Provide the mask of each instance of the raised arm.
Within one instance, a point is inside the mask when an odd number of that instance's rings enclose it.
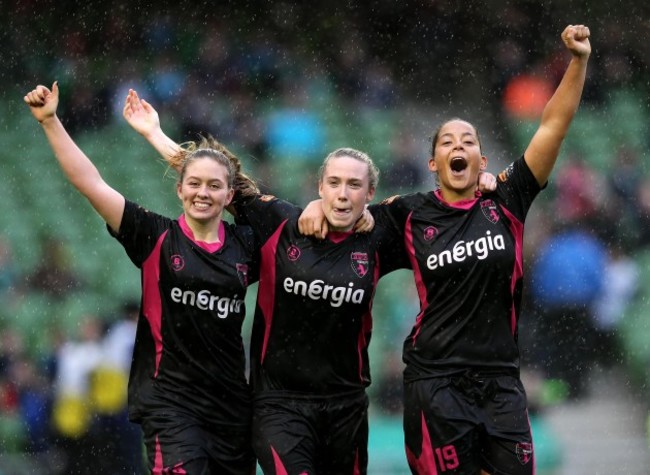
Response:
[[[172,157],[176,156],[181,149],[180,145],[175,142],[162,131],[158,113],[146,100],[140,99],[136,91],[130,89],[126,99],[123,111],[123,115],[129,125],[146,139],[162,157],[167,163],[171,162]]]
[[[88,200],[100,215],[113,230],[119,231],[124,209],[125,201],[124,197],[105,182],[96,167],[74,142],[65,129],[56,114],[59,98],[59,90],[58,85],[55,81],[51,90],[41,84],[24,96],[24,101],[28,104],[33,115],[42,127],[61,168],[68,179]]]
[[[591,50],[589,38],[590,34],[589,28],[583,25],[570,25],[565,28],[561,36],[566,48],[572,53],[572,58],[557,89],[545,107],[541,119],[540,125],[533,137],[524,154],[526,162],[540,185],[545,184],[549,177],[557,159],[560,147],[579,105],[585,80],[588,60]]]

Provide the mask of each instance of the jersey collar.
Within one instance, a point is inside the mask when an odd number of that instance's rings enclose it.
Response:
[[[222,248],[225,238],[225,226],[223,220],[220,221],[219,226],[218,234],[219,242],[212,243],[208,243],[204,241],[200,241],[195,239],[193,232],[187,223],[185,216],[182,214],[178,220],[181,229],[186,236],[200,247],[208,252],[212,253]]]

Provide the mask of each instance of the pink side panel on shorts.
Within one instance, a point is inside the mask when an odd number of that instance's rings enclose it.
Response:
[[[278,475],[288,475],[288,474],[279,456],[273,447],[271,447],[271,449],[274,461],[275,470],[275,474]]]
[[[416,457],[414,453],[413,454],[407,445],[406,452],[408,463],[412,470],[419,474],[425,475],[437,475],[438,473],[436,463],[434,457],[429,433],[425,421],[424,415],[422,412],[422,449],[420,457]]]
[[[182,468],[183,462],[179,463],[175,466],[170,471],[164,467],[162,452],[159,441],[158,437],[156,437],[156,443],[154,459],[154,466],[152,470],[152,475],[185,475],[188,473]]]

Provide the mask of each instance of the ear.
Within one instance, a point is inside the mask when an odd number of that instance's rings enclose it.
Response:
[[[375,187],[371,187],[368,192],[366,196],[366,203],[367,203],[371,202],[374,198],[376,190]]]
[[[182,201],[182,191],[181,193],[182,188],[182,184],[179,182],[177,182],[176,186],[176,190],[178,198]]]
[[[481,156],[480,163],[480,170],[482,171],[486,169],[487,167],[488,162],[488,158],[485,156]]]
[[[437,165],[434,158],[432,157],[431,157],[428,162],[428,167],[431,172],[437,172]]]
[[[224,207],[227,207],[231,202],[234,196],[234,189],[230,187],[224,204]]]
[[[322,181],[319,181],[318,185],[319,195],[322,200],[323,197],[323,185]]]

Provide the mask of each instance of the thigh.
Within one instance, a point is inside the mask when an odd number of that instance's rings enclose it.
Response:
[[[486,406],[485,423],[485,439],[482,445],[483,466],[492,473],[499,474],[524,475],[532,474],[534,470],[534,454],[532,437],[528,415],[525,391],[519,378],[508,376],[504,376],[493,379],[494,394]]]
[[[319,462],[318,473],[325,475],[348,475],[358,474],[362,475],[367,473],[368,455],[367,451],[368,439],[368,399],[366,393],[352,397],[348,397],[323,403],[322,413],[327,416],[321,428],[321,433],[324,437],[324,450],[319,450]]]
[[[449,378],[435,378],[405,383],[404,400],[404,432],[407,458],[412,473],[417,474],[443,473],[447,475],[473,473],[478,473],[480,468],[479,445],[479,422],[474,403],[453,384]]]
[[[532,443],[528,442],[518,442],[490,437],[485,446],[488,455],[484,458],[483,464],[483,468],[491,474],[496,475],[534,475],[534,460]]]
[[[252,445],[260,466],[266,475],[278,475],[282,474],[293,475],[303,474],[312,475],[317,473],[315,464],[318,433],[311,416],[311,410],[310,405],[302,401],[279,398],[259,398],[254,403],[252,437]]]
[[[175,474],[200,475],[214,473],[222,473],[232,475],[251,475],[255,468],[255,460],[250,442],[250,432],[245,429],[219,428],[212,427],[208,430],[198,421],[186,413],[170,411],[161,411],[159,415],[143,418],[142,427],[147,454],[148,468],[153,475],[162,474]]]

